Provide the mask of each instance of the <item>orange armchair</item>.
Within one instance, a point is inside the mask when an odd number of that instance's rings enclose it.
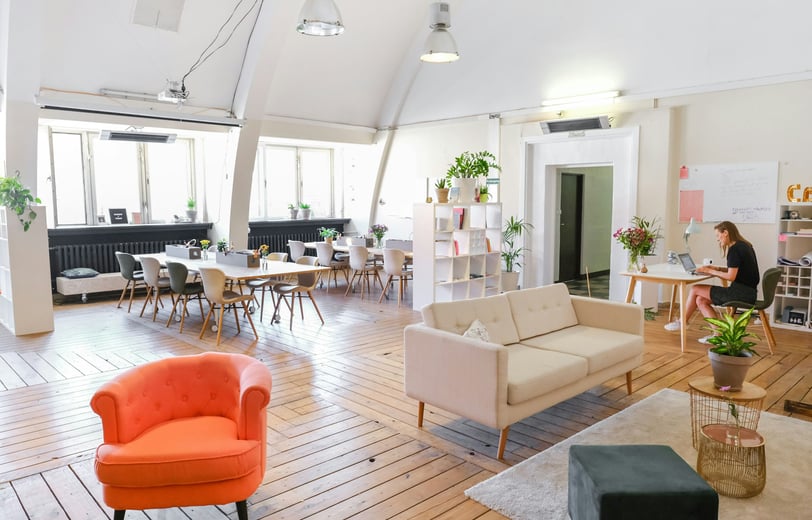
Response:
[[[256,491],[264,476],[266,461],[266,409],[270,400],[271,376],[267,367],[256,359],[243,355],[210,352],[198,355],[168,358],[135,367],[104,384],[94,395],[90,403],[93,411],[101,417],[104,441],[96,450],[95,471],[102,486],[104,502],[115,510],[114,520],[123,520],[127,509],[146,509],[236,503],[239,520],[247,520],[247,498]]]

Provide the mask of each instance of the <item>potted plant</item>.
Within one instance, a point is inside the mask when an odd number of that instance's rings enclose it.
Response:
[[[479,188],[479,202],[482,203],[487,203],[489,199],[488,185],[484,185]]]
[[[297,219],[298,211],[298,205],[289,202],[288,207],[290,214],[290,218],[291,220],[295,220]]]
[[[450,181],[446,178],[439,178],[435,183],[435,190],[437,198],[437,203],[447,203],[450,185]]]
[[[339,232],[334,228],[319,227],[318,229],[319,235],[323,238],[326,243],[332,243],[335,238],[338,238]]]
[[[460,188],[460,195],[459,200],[463,202],[470,202],[474,200],[476,183],[477,177],[487,177],[491,169],[501,170],[501,168],[495,161],[495,156],[491,153],[487,151],[482,151],[474,153],[467,151],[456,157],[447,172],[446,177],[451,180],[454,186]]]
[[[202,259],[207,261],[208,257],[208,250],[211,243],[211,241],[207,239],[203,239],[200,241],[202,252]]]
[[[301,210],[302,214],[302,219],[309,220],[311,217],[311,208],[310,204],[300,202],[299,205],[299,209]]]
[[[713,372],[714,384],[717,388],[728,387],[732,391],[738,391],[742,388],[748,369],[755,361],[755,356],[761,355],[751,347],[757,343],[744,339],[750,337],[760,339],[755,335],[746,330],[753,311],[752,307],[741,314],[738,318],[726,313],[722,319],[712,318],[703,318],[713,326],[703,327],[716,334],[707,341],[714,346],[707,350]]]
[[[196,219],[197,212],[196,209],[196,200],[190,196],[187,200],[187,206],[186,215],[193,223]]]
[[[33,209],[32,204],[41,202],[39,198],[33,196],[30,190],[20,183],[20,172],[16,170],[16,175],[12,177],[6,177],[0,178],[0,205],[5,206],[15,213],[23,227],[24,231],[28,231],[33,220],[37,217],[37,213]]]
[[[217,241],[216,247],[217,245],[217,252],[224,253],[224,254],[228,253],[229,248],[228,239],[226,238],[222,238]]]
[[[502,291],[515,290],[518,286],[518,281],[519,273],[514,269],[522,265],[517,261],[523,253],[525,249],[516,245],[516,241],[521,237],[523,233],[533,228],[532,224],[511,216],[505,223],[502,234],[502,238],[503,242],[501,255],[505,268],[502,274]]]

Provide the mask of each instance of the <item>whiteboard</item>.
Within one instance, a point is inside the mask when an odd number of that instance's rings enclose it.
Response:
[[[684,166],[680,170],[679,190],[680,194],[679,209],[680,213],[679,218],[680,222],[687,222],[692,217],[701,222],[716,222],[727,220],[736,223],[775,223],[777,211],[778,162]]]

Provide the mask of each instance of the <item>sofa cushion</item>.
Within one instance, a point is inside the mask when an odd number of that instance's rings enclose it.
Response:
[[[257,440],[238,440],[236,423],[228,418],[212,416],[201,416],[167,421],[149,429],[132,442],[121,444],[106,443],[99,446],[96,453],[95,469],[100,482],[114,486],[137,487],[148,487],[211,483],[240,478],[256,470],[262,447]],[[198,434],[205,431],[205,436]]]
[[[465,332],[475,319],[479,319],[488,330],[491,342],[503,345],[519,342],[519,337],[511,313],[510,306],[505,295],[497,295],[488,297],[449,302],[436,302],[426,306],[421,310],[424,323],[430,327],[461,335]]]
[[[588,365],[585,358],[547,350],[532,348],[519,344],[508,345],[509,352],[508,359],[508,403],[514,405],[545,394],[586,377]]]
[[[643,340],[641,336],[615,331],[579,325],[524,340],[522,344],[555,352],[582,357],[588,361],[589,368],[588,373],[592,374],[621,362],[642,354],[643,350]]]
[[[565,284],[554,284],[546,286],[505,293],[510,305],[511,311],[519,337],[523,340],[578,324],[577,317],[570,300],[570,295]]]

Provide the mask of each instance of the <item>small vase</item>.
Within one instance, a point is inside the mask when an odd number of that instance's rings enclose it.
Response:
[[[381,249],[385,248],[384,247],[384,245],[383,236],[379,237],[376,237],[376,248]]]
[[[208,251],[207,249],[203,249],[202,252],[202,260],[208,260]]]
[[[639,258],[637,254],[631,253],[630,252],[628,262],[628,272],[640,272]]]
[[[734,418],[730,417],[727,422],[726,427],[726,436],[725,443],[729,445],[736,446],[740,446],[740,425],[736,422]]]

